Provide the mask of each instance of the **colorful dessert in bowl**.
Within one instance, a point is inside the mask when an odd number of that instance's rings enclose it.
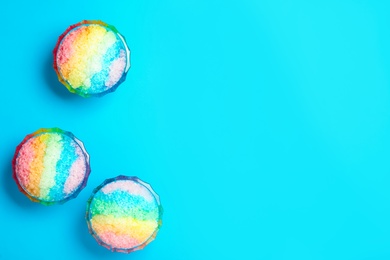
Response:
[[[99,244],[114,252],[118,252],[129,253],[143,248],[155,239],[158,231],[162,224],[162,207],[160,203],[159,196],[155,193],[150,185],[142,181],[136,177],[121,176],[114,178],[108,179],[95,189],[89,200],[88,199],[86,218],[90,232]]]
[[[130,51],[124,38],[116,29],[116,28],[101,21],[93,20],[89,21],[85,20],[81,22],[71,26],[60,36],[53,52],[54,56],[54,68],[61,83],[65,85],[70,92],[77,94],[83,97],[101,96],[114,91],[125,80],[127,72],[130,68]]]
[[[90,173],[89,156],[82,142],[71,133],[57,128],[43,128],[31,134],[27,135],[21,143],[17,146],[12,163],[13,169],[13,177],[17,184],[20,191],[33,201],[46,205],[61,204],[77,196],[81,190],[85,187]]]

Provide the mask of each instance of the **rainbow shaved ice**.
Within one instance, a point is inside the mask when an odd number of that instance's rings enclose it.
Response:
[[[53,52],[54,56],[54,67],[60,82],[64,84],[70,92],[77,94],[84,97],[101,96],[114,91],[125,80],[127,72],[130,68],[130,51],[123,36],[119,34],[115,27],[109,25],[101,21],[89,21],[85,20],[77,24],[71,26],[61,35]]]
[[[24,194],[31,200],[46,205],[61,204],[77,196],[81,190],[85,187],[90,173],[89,156],[82,142],[75,137],[72,133],[64,131],[58,128],[44,128],[26,136],[22,142],[18,145],[12,162],[13,170],[13,177],[17,184],[20,191]]]
[[[142,249],[148,244],[155,239],[158,231],[162,224],[162,215],[163,211],[160,203],[159,196],[155,193],[150,185],[142,181],[136,177],[121,176],[114,178],[108,179],[95,189],[87,204],[87,208],[86,219],[90,232],[100,245],[114,252],[119,252],[128,253]]]

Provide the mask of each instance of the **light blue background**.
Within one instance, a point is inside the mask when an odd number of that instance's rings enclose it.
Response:
[[[390,2],[377,0],[329,0],[325,1],[287,0],[256,0],[224,1],[220,0],[64,1],[3,1],[0,6],[2,25],[0,47],[1,94],[0,99],[1,132],[0,183],[0,259],[300,259],[382,260],[390,257]],[[84,142],[91,156],[92,172],[87,186],[76,199],[61,206],[46,207],[31,202],[19,192],[11,176],[11,160],[16,147],[26,135],[40,128],[56,126],[72,132]],[[84,19],[100,19],[115,26],[126,37],[132,52],[132,65],[125,83],[114,93],[101,98],[84,99],[69,93],[58,82],[52,67],[52,51],[59,35],[69,26]],[[99,246],[88,233],[84,218],[85,205],[91,191],[105,179],[120,174],[135,175],[150,183],[160,195],[165,211],[162,228],[156,240],[143,250],[130,255],[114,254]]]

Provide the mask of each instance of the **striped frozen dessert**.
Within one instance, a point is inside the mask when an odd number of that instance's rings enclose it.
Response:
[[[162,207],[160,203],[159,196],[155,193],[150,185],[142,181],[136,177],[121,176],[114,178],[108,179],[95,189],[87,204],[87,208],[86,219],[90,232],[99,244],[114,252],[119,252],[128,253],[142,249],[154,239],[162,223]]]
[[[18,145],[12,162],[13,170],[13,177],[17,184],[20,191],[33,201],[46,205],[61,204],[77,196],[82,189],[86,186],[87,180],[90,173],[89,156],[84,147],[83,143],[75,137],[72,133],[64,131],[58,128],[50,128],[39,130],[26,136],[24,140]]]
[[[54,56],[54,68],[61,83],[65,85],[71,93],[75,93],[83,97],[101,96],[114,91],[123,82],[130,67],[130,51],[123,36],[112,26],[100,21],[93,20],[89,21],[85,20],[81,22],[71,26],[60,36],[53,52]]]

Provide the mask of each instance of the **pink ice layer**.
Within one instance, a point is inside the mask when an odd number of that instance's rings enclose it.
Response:
[[[83,181],[86,170],[86,166],[85,164],[83,152],[81,151],[80,147],[76,146],[76,152],[78,156],[77,160],[74,162],[70,169],[70,173],[65,183],[64,187],[64,191],[67,195],[68,194],[72,193]]]
[[[34,138],[30,138],[24,145],[23,149],[20,149],[18,158],[16,166],[16,170],[18,173],[18,179],[22,187],[27,187],[29,180],[30,170],[30,166],[34,159],[35,158],[34,149],[31,148],[33,144],[31,144],[34,140]],[[23,157],[23,160],[18,159]]]
[[[103,233],[99,233],[99,237],[103,240],[102,241],[108,242],[111,247],[116,248],[132,248],[138,246],[139,246],[140,242],[135,239],[129,236],[125,235],[119,235],[113,232],[105,232]]]
[[[71,43],[75,42],[78,36],[78,34],[76,31],[72,31],[66,36],[66,40],[60,45],[58,53],[58,62],[59,66],[60,66],[67,62],[73,55],[75,50],[75,46]],[[78,30],[85,30],[85,28],[83,27]]]
[[[122,76],[125,69],[126,63],[126,59],[124,50],[121,50],[120,53],[120,57],[112,62],[109,69],[109,75],[108,79],[105,83],[106,86],[110,88],[111,87],[115,85],[120,79]]]
[[[151,202],[155,199],[154,198],[151,192],[145,187],[133,181],[125,180],[118,180],[114,182],[112,182],[103,187],[102,190],[103,193],[108,194],[116,190],[122,190],[134,195],[142,196],[146,200],[150,202]]]

